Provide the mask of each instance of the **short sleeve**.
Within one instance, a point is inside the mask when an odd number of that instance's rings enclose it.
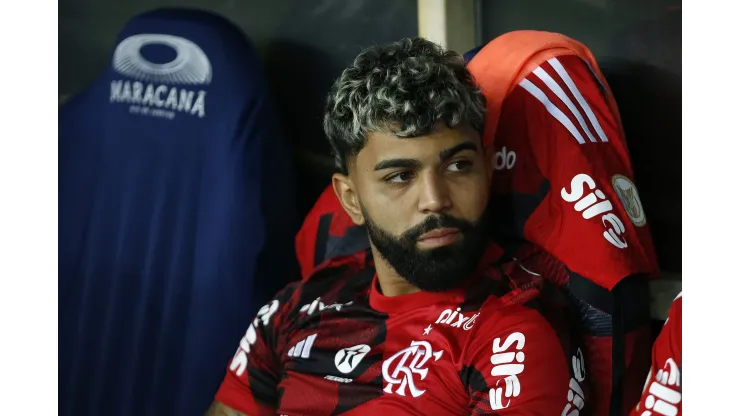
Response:
[[[502,309],[486,319],[477,329],[469,346],[469,354],[465,357],[466,365],[462,372],[462,378],[470,397],[469,407],[474,415],[537,415],[570,414],[566,409],[575,410],[583,408],[585,396],[577,380],[570,373],[571,358],[565,352],[555,331],[537,310],[518,305],[514,305]],[[585,376],[582,355],[571,361],[576,367],[581,382]]]
[[[282,290],[268,303],[258,310],[256,316],[241,339],[234,355],[230,362],[224,379],[216,395],[216,400],[235,410],[251,415],[273,414],[278,406],[278,392],[277,387],[280,381],[281,363],[275,351],[278,344],[278,338],[282,332],[281,328],[286,322],[286,312],[292,295],[295,291],[298,283],[292,283]]]

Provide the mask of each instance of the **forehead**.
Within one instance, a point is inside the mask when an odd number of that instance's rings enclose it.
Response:
[[[378,162],[382,160],[399,158],[408,159],[416,159],[424,162],[428,159],[439,160],[439,152],[451,148],[463,142],[470,142],[480,147],[480,136],[475,130],[469,127],[458,127],[451,129],[442,125],[427,135],[411,138],[400,138],[389,132],[369,132],[366,144],[356,157],[357,167],[361,169],[370,169]]]

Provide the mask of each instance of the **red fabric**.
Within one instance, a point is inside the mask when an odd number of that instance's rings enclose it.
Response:
[[[317,237],[319,230],[319,224],[321,217],[327,214],[333,215],[331,225],[331,229],[338,233],[336,235],[342,235],[351,222],[350,218],[343,209],[331,185],[328,185],[319,197],[319,198],[306,217],[295,239],[297,257],[299,262],[302,278],[304,279],[308,278],[317,266],[314,262],[317,242]]]
[[[496,267],[487,268],[486,275],[470,279],[458,289],[443,293],[418,293],[388,298],[377,290],[373,271],[364,268],[351,256],[323,269],[309,281],[291,284],[262,309],[240,343],[215,399],[248,415],[286,414],[316,415],[325,414],[368,415],[384,414],[451,415],[546,415],[585,407],[588,393],[582,350],[569,329],[551,318],[559,313],[542,313],[534,307],[503,302],[502,298],[512,289],[511,280]],[[344,348],[349,348],[362,355],[341,367],[347,358]],[[507,269],[527,274],[520,268],[507,265]]]
[[[577,55],[555,57],[540,65],[522,81],[527,86],[516,87],[507,98],[502,110],[495,144],[498,170],[494,176],[493,189],[496,197],[503,195],[520,200],[527,198],[538,205],[531,212],[520,210],[513,214],[524,225],[523,230],[516,230],[528,241],[534,242],[559,259],[572,271],[587,277],[604,288],[610,289],[625,276],[641,273],[654,274],[657,266],[650,233],[634,182],[629,156],[620,128],[603,97],[603,89],[587,65]],[[549,184],[549,190],[543,195],[537,194],[543,183]],[[502,166],[505,153],[509,163]],[[558,95],[566,97],[567,105]]]
[[[647,378],[642,395],[638,403],[632,411],[630,416],[642,416],[663,415],[680,416],[682,412],[682,382],[681,378],[682,364],[682,293],[672,303],[667,320],[653,347],[652,354],[652,366]]]

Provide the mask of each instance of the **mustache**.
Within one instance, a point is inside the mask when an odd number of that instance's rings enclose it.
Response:
[[[404,232],[401,237],[401,240],[407,243],[415,243],[420,236],[434,230],[442,228],[458,228],[463,234],[474,229],[474,224],[464,220],[443,214],[426,217],[423,221]]]

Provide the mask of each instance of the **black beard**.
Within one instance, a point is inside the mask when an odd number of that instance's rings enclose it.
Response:
[[[369,238],[377,250],[388,264],[405,280],[422,291],[433,292],[441,292],[455,288],[475,271],[486,248],[489,234],[490,217],[488,207],[478,220],[474,223],[444,214],[428,217],[421,223],[404,232],[400,237],[396,237],[384,230],[371,220],[363,208]],[[425,233],[440,228],[458,228],[462,235],[462,239],[446,246],[429,249],[420,249],[416,246],[418,238]]]

